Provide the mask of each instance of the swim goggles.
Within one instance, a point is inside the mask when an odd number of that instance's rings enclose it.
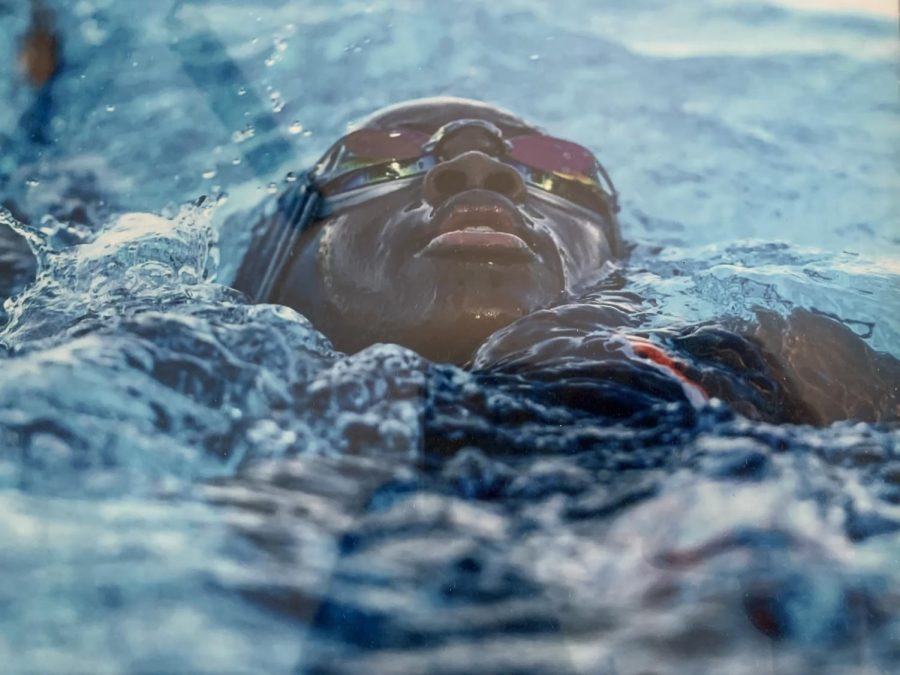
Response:
[[[441,155],[443,144],[464,128],[479,127],[489,132],[485,137],[494,156],[515,169],[529,186],[536,188],[552,201],[559,199],[599,214],[609,223],[615,223],[615,213],[619,211],[618,194],[606,170],[589,150],[572,142],[536,133],[524,133],[507,137],[494,125],[484,120],[461,119],[443,126],[430,136],[412,129],[381,130],[361,129],[348,134],[329,149],[312,171],[306,174],[296,187],[281,194],[273,211],[252,249],[254,255],[246,256],[232,285],[258,303],[270,300],[288,263],[298,239],[313,222],[331,212],[366,202],[378,194],[402,187],[407,180],[420,176],[445,159]]]
[[[441,151],[445,142],[464,129],[478,127],[488,132],[486,137],[492,140],[494,156],[516,170],[528,185],[609,217],[619,210],[618,194],[607,172],[590,150],[569,141],[535,133],[527,133],[506,137],[493,123],[478,119],[460,119],[443,126],[430,136],[414,129],[360,129],[345,136],[329,149],[310,174],[311,182],[325,200],[336,206],[341,202],[352,202],[356,190],[422,175],[442,161]]]

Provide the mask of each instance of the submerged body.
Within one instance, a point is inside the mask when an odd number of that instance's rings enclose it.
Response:
[[[53,12],[45,6],[42,0],[31,0],[29,29],[21,39],[18,60],[19,69],[25,80],[35,93],[33,103],[21,117],[19,125],[27,134],[30,141],[39,144],[48,144],[51,139],[51,123],[54,113],[54,83],[62,68],[62,47],[61,40],[55,26],[55,20]]]
[[[43,4],[40,0],[31,0],[31,23],[28,31],[21,41],[21,47],[19,55],[19,66],[31,86],[36,89],[44,88],[58,73],[60,58],[60,42],[54,28],[53,14]]]

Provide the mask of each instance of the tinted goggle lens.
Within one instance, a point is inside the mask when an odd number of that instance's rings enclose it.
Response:
[[[593,177],[596,172],[596,161],[593,154],[585,148],[569,141],[541,135],[533,134],[514,137],[508,140],[508,157],[531,168],[550,173],[556,173],[574,177],[587,178]]]
[[[365,162],[410,161],[420,157],[423,153],[423,146],[429,141],[429,135],[411,130],[388,131],[369,129],[363,129],[352,132],[341,141],[350,158]]]

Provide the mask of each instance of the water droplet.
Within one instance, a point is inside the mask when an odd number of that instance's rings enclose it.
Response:
[[[247,93],[247,88],[243,86],[241,86],[237,91],[237,95],[240,96],[245,96]]]
[[[232,141],[235,143],[242,143],[247,140],[251,138],[255,135],[255,129],[252,124],[247,124],[243,130],[235,131],[232,135]]]
[[[289,132],[295,135],[300,133],[304,130],[302,124],[298,121],[294,121],[289,128]]]
[[[540,59],[540,55],[535,53],[533,55],[532,53],[529,57],[530,60],[535,61]]]
[[[282,97],[280,91],[273,91],[270,95],[270,100],[273,105],[272,109],[274,113],[278,113],[282,111],[285,107],[286,103]]]
[[[272,67],[277,61],[277,59],[273,56],[269,56],[265,61],[265,65],[268,67]]]
[[[285,52],[288,46],[286,41],[283,38],[277,37],[274,40],[274,45],[277,51],[281,52]]]
[[[267,187],[267,192],[270,194],[276,194],[278,191],[278,187],[276,183],[272,182],[270,182]]]
[[[400,131],[392,131],[387,135],[391,138],[396,138],[402,135]]]
[[[25,181],[26,185],[28,188],[32,188],[36,187],[40,185],[40,181],[36,179],[32,178],[30,178]]]
[[[109,104],[105,106],[105,108],[107,112],[111,113],[115,111],[116,109],[115,105]]]
[[[108,34],[96,19],[89,19],[81,24],[81,33],[84,39],[89,45],[98,46],[102,44],[106,41]]]
[[[293,172],[288,172],[285,177],[285,179],[284,179],[286,183],[292,183],[297,181],[297,175]]]
[[[241,164],[242,160],[242,158],[240,157],[235,157],[232,161],[232,165],[237,166]]]
[[[208,180],[213,178],[217,175],[217,171],[214,169],[209,169],[205,171],[204,171],[202,175],[203,178]]]

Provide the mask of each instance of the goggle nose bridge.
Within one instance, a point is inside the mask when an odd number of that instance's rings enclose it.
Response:
[[[492,137],[496,139],[505,153],[509,151],[511,146],[501,130],[494,124],[486,120],[475,118],[465,118],[454,120],[440,127],[434,133],[423,146],[423,150],[440,156],[440,146],[451,139],[463,130],[473,128],[479,128],[488,132]]]

